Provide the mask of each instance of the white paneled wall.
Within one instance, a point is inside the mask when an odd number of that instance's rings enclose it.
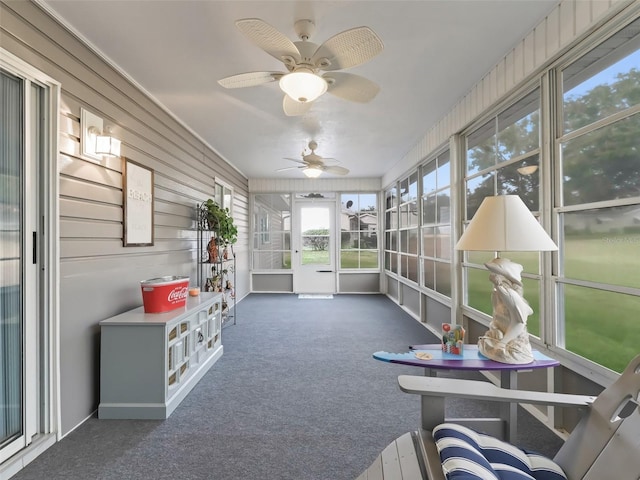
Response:
[[[564,0],[524,38],[490,71],[460,100],[448,114],[435,124],[415,146],[382,178],[382,185],[386,186],[414,168],[431,153],[447,142],[450,136],[464,129],[472,120],[477,118],[523,83],[532,78],[555,59],[572,44],[586,35],[604,20],[614,15],[630,5],[640,3],[638,0]]]

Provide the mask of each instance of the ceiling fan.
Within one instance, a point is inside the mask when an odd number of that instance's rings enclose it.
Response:
[[[309,142],[308,146],[311,152],[309,153],[305,153],[306,149],[302,151],[302,160],[284,157],[286,160],[290,160],[301,164],[301,166],[287,167],[276,170],[277,171],[284,171],[294,169],[301,169],[306,176],[311,178],[315,178],[319,176],[324,172],[340,175],[345,175],[349,173],[349,169],[335,165],[326,165],[324,161],[336,161],[332,158],[324,158],[314,152],[318,146],[316,142],[312,140]]]
[[[308,40],[315,28],[313,21],[307,19],[295,21],[294,28],[301,41],[293,42],[279,31],[261,19],[251,18],[236,21],[236,25],[252,42],[283,63],[288,72],[261,71],[237,74],[218,80],[219,84],[226,88],[238,88],[254,86],[276,81],[285,94],[283,101],[283,108],[286,115],[291,116],[302,115],[309,111],[314,100],[326,92],[343,99],[361,103],[370,102],[377,94],[380,88],[377,84],[361,76],[337,71],[360,65],[372,59],[382,51],[383,44],[380,38],[368,27],[363,26],[347,30],[337,34],[319,46]]]

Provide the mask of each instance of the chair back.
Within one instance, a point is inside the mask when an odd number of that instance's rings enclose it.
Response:
[[[569,480],[640,480],[640,355],[637,355],[628,365],[617,380],[599,395],[558,452],[554,459],[564,470]]]

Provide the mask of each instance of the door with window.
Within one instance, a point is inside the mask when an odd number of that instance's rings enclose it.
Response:
[[[42,159],[46,137],[43,129],[46,113],[46,88],[0,66],[0,176],[0,463],[28,445],[38,429],[38,422],[44,420],[39,408],[40,398],[38,371],[38,317],[39,293],[38,258],[38,226],[39,176],[37,166]]]
[[[335,205],[333,201],[301,201],[296,204],[294,221],[295,225],[295,233],[293,239],[293,280],[295,293],[322,294],[332,294],[336,292],[335,221]]]

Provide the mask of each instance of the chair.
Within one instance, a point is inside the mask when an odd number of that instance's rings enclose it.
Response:
[[[398,377],[400,389],[404,392],[429,397],[453,396],[476,399],[584,408],[584,413],[569,437],[551,461],[533,453],[522,450],[487,435],[476,433],[456,424],[445,423],[429,431],[423,429],[405,434],[390,444],[369,468],[359,476],[357,480],[433,480],[522,478],[584,480],[640,480],[640,354],[629,363],[616,381],[595,397],[588,396],[503,389],[488,382],[404,375]],[[555,465],[561,468],[565,475],[558,475]]]

